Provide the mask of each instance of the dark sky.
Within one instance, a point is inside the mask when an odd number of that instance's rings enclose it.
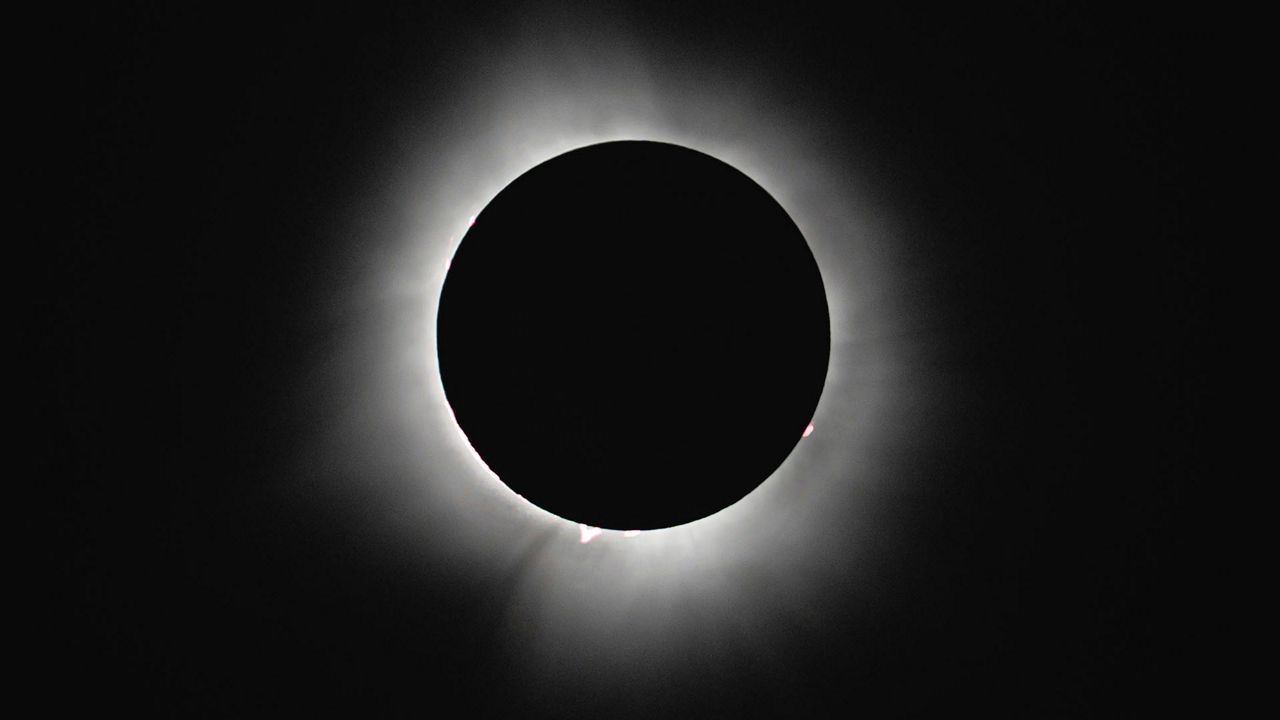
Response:
[[[858,5],[839,15],[798,4],[584,3],[582,8],[421,3],[396,10],[224,11],[143,7],[59,26],[36,105],[49,109],[50,181],[69,188],[37,302],[34,344],[49,393],[36,477],[56,491],[36,669],[50,683],[49,708],[126,708],[140,715],[237,716],[294,712],[421,716],[441,710],[504,717],[908,716],[961,711],[1048,718],[1132,714],[1183,701],[1199,630],[1188,616],[1189,504],[1203,464],[1197,403],[1205,391],[1195,351],[1207,344],[1200,243],[1184,225],[1192,195],[1186,128],[1195,32],[1170,16],[1028,10],[919,12]],[[448,108],[541,42],[559,67],[587,67],[616,36],[664,82],[726,77],[699,90],[707,106],[748,91],[806,120],[775,129],[780,141],[799,133],[829,150],[832,167],[857,167],[869,194],[905,219],[890,286],[899,338],[928,382],[911,436],[888,443],[880,511],[894,540],[875,551],[875,573],[840,569],[870,548],[814,531],[815,565],[825,568],[822,600],[789,616],[750,615],[766,643],[691,635],[692,655],[657,654],[625,672],[612,664],[580,682],[556,672],[530,673],[503,636],[505,598],[515,579],[451,558],[450,533],[425,533],[433,563],[414,573],[413,550],[382,541],[381,505],[339,483],[307,485],[298,457],[321,449],[333,406],[360,402],[347,382],[379,349],[359,346],[371,268],[395,267],[401,246],[351,228],[406,222],[387,197],[388,177],[419,173],[445,185],[464,170],[441,148],[495,122],[478,110],[450,115]],[[428,149],[414,152],[395,133],[409,115]],[[370,468],[392,439],[361,441]],[[325,359],[347,349],[339,373]]]

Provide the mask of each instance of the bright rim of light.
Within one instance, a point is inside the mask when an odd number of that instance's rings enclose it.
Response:
[[[737,633],[738,624],[760,624],[754,642],[768,646],[771,616],[804,617],[831,600],[829,582],[846,576],[877,532],[876,496],[890,460],[886,438],[909,437],[914,418],[908,396],[921,384],[896,357],[902,332],[894,303],[896,220],[856,168],[833,160],[842,150],[853,164],[857,147],[832,148],[833,135],[807,107],[754,91],[748,71],[717,63],[715,71],[684,65],[661,70],[662,57],[621,43],[602,43],[589,64],[546,52],[537,44],[509,50],[495,66],[479,63],[453,96],[430,99],[386,129],[392,150],[381,170],[382,183],[350,230],[367,251],[369,273],[356,293],[367,315],[349,334],[337,372],[353,391],[328,413],[334,420],[308,458],[328,507],[362,507],[352,527],[394,553],[406,570],[495,582],[505,642],[530,671],[608,677],[638,654],[653,661],[691,649],[694,618],[703,618],[696,633]],[[679,527],[643,532],[600,531],[548,513],[513,493],[479,459],[453,417],[440,381],[435,344],[438,300],[450,259],[476,216],[511,181],[541,162],[582,146],[629,138],[667,142],[703,152],[737,167],[780,202],[808,241],[823,277],[831,316],[831,359],[822,396],[805,437],[777,471],[745,499],[713,515]],[[817,547],[853,548],[833,563]],[[591,648],[589,664],[560,650]],[[617,636],[623,627],[644,627],[644,632]]]

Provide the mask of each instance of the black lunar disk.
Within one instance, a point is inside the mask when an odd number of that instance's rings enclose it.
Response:
[[[437,327],[440,370],[447,399],[463,432],[486,464],[515,492],[546,510],[570,520],[612,529],[647,529],[674,526],[715,513],[742,498],[775,471],[800,440],[814,412],[825,381],[830,347],[829,313],[819,269],[801,233],[782,207],[761,187],[735,168],[703,153],[666,143],[627,141],[588,146],[558,156],[531,169],[502,190],[478,216],[454,255],[442,292]]]

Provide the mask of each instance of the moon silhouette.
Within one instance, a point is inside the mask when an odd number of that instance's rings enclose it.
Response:
[[[826,378],[830,347],[830,319],[821,273],[803,235],[778,202],[746,175],[716,158],[678,145],[644,141],[618,141],[579,148],[542,163],[511,182],[479,213],[454,255],[442,290],[436,326],[441,381],[456,421],[484,462],[513,491],[549,512],[587,525],[616,529],[656,529],[695,521],[735,503],[768,478],[806,436]]]

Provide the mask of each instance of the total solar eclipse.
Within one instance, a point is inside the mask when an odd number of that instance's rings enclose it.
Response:
[[[578,148],[540,164],[511,182],[478,214],[453,256],[442,290],[437,321],[437,349],[444,392],[458,424],[487,466],[512,490],[547,511],[583,524],[614,529],[653,529],[683,524],[715,513],[744,497],[776,471],[807,431],[825,381],[830,350],[830,321],[822,278],[809,246],[787,212],[759,185],[737,169],[704,153],[664,142],[619,141]]]

